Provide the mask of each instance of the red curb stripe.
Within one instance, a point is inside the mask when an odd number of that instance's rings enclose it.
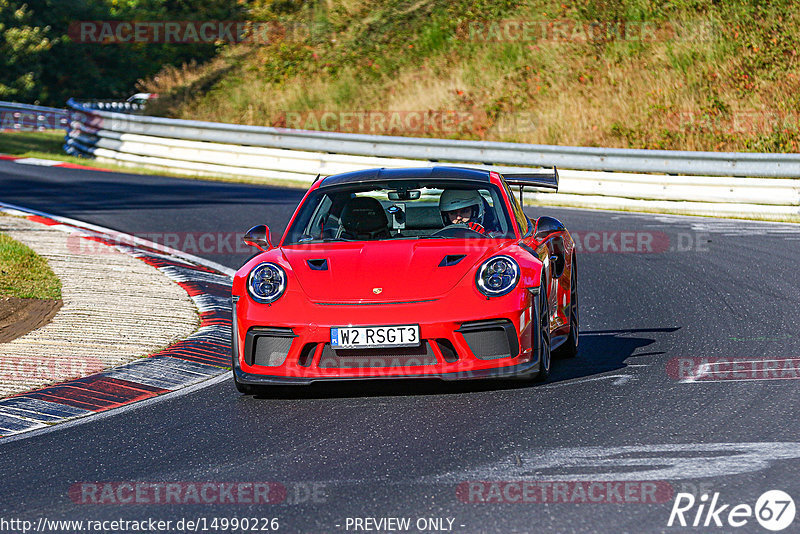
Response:
[[[31,215],[26,217],[29,221],[37,222],[49,226],[54,226],[62,224],[54,220],[44,217],[36,215]]]
[[[63,168],[77,169],[106,172],[121,172],[119,171],[114,171],[107,169],[100,168],[71,163],[67,162],[64,162],[54,166],[56,167]]]
[[[25,396],[85,409],[95,412],[100,412],[165,393],[169,390],[100,375],[96,375],[25,394]]]
[[[215,270],[201,265],[193,264],[189,267],[185,262],[173,261],[159,257],[145,257],[141,259],[151,265],[157,267],[173,266],[192,269],[201,272],[212,274],[222,274]],[[164,252],[152,249],[153,252],[160,254],[164,254]],[[147,247],[137,247],[145,250]]]
[[[227,325],[231,321],[230,314],[226,314],[228,317],[219,316],[211,312],[202,312],[201,315],[201,319],[204,324],[211,325]]]
[[[217,367],[230,367],[231,361],[230,353],[225,355],[215,354],[210,354],[205,357],[201,355],[194,355],[183,353],[179,351],[174,351],[173,353],[168,355],[168,356],[191,362],[200,363]]]
[[[162,352],[153,356],[179,356],[183,359],[198,359],[202,358],[207,360],[220,361],[226,361],[229,355],[229,347],[225,346],[218,349],[204,350],[197,350],[196,348],[189,346],[175,346]]]
[[[171,352],[173,355],[191,358],[213,358],[217,359],[228,357],[220,350],[209,350],[205,351],[199,350],[193,350],[190,348],[177,348]]]
[[[57,164],[52,165],[52,167],[86,170],[105,172],[121,172],[102,168],[78,164],[47,158],[40,158],[50,161],[57,161]],[[29,159],[24,157],[0,154],[0,160],[9,161],[14,161],[22,159]]]
[[[183,282],[177,282],[187,293],[191,297],[202,295],[207,293],[200,288],[196,284]]]

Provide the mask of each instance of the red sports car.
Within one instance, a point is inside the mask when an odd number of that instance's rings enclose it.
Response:
[[[315,181],[296,210],[278,247],[271,244],[267,226],[255,226],[245,235],[245,242],[262,250],[237,271],[233,285],[233,374],[238,391],[251,394],[264,385],[306,384],[324,380],[420,378],[459,379],[502,377],[548,378],[552,353],[569,357],[577,354],[579,317],[575,247],[570,234],[558,220],[544,216],[536,220],[528,219],[510,187],[558,188],[557,169],[531,174],[502,176],[494,171],[449,167],[401,169],[376,169],[339,174]]]

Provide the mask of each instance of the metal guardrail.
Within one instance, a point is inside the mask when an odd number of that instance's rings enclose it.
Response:
[[[728,153],[561,146],[370,135],[298,130],[173,119],[146,116],[118,115],[98,110],[93,117],[96,127],[117,132],[168,138],[298,150],[308,150],[364,156],[464,162],[483,164],[550,167],[554,165],[569,169],[721,176],[748,176],[800,178],[800,154],[746,153]],[[67,106],[78,111],[94,111],[85,104],[70,100]]]
[[[39,106],[0,101],[0,130],[23,131],[39,131],[61,129],[67,130],[69,128],[70,112],[66,109]]]
[[[501,172],[523,172],[531,167],[554,163],[559,167],[561,178],[559,193],[531,195],[538,201],[571,205],[631,209],[646,207],[662,210],[710,215],[749,216],[784,219],[800,217],[800,179],[770,178],[744,178],[709,176],[730,168],[760,167],[760,174],[771,176],[800,176],[800,154],[729,154],[582,148],[345,134],[213,123],[121,114],[98,110],[70,101],[69,105],[77,114],[66,139],[65,150],[72,154],[89,156],[133,165],[162,168],[193,174],[237,175],[254,178],[287,180],[308,183],[318,174],[326,175],[372,167],[399,167],[432,165],[448,162],[481,167],[489,165]],[[606,171],[650,170],[658,161],[671,173],[682,173],[696,162],[702,162],[705,169],[715,166],[706,176],[680,176]],[[603,172],[579,170],[595,166]]]
[[[131,114],[139,114],[143,112],[145,108],[144,104],[123,101],[109,100],[97,100],[99,101],[81,102],[79,105],[82,109],[95,110]],[[75,101],[71,100],[67,103],[74,109],[75,109],[72,105]]]
[[[0,131],[40,131],[60,129],[69,130],[70,118],[77,113],[81,113],[85,109],[107,111],[130,114],[142,113],[145,105],[131,102],[109,101],[94,101],[80,104],[81,109],[64,109],[0,101]]]

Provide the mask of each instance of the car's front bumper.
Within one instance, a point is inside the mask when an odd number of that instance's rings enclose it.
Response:
[[[292,377],[286,376],[257,374],[244,372],[238,365],[234,365],[233,372],[238,382],[243,384],[252,385],[309,385],[315,382],[326,382],[360,380],[422,379],[459,380],[505,378],[511,377],[530,376],[539,370],[539,358],[520,364],[510,366],[490,368],[486,369],[438,374],[434,373],[398,375],[335,376],[327,377]]]
[[[233,371],[239,383],[253,385],[303,385],[318,381],[365,379],[404,379],[427,378],[447,380],[481,379],[532,375],[539,370],[539,355],[537,351],[538,323],[533,316],[534,292],[524,291],[518,297],[490,302],[485,301],[480,315],[460,312],[465,320],[441,320],[440,304],[416,303],[395,306],[355,307],[323,307],[303,317],[315,317],[315,322],[291,320],[295,314],[273,314],[265,321],[262,308],[243,296],[241,304],[234,298]],[[367,325],[419,324],[422,344],[418,349],[371,349],[333,350],[330,345],[330,328],[350,324]]]

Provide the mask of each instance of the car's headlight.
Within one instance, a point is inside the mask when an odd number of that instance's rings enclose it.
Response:
[[[479,291],[487,297],[493,297],[505,295],[511,291],[515,287],[519,280],[520,276],[520,270],[519,266],[515,260],[508,256],[496,256],[484,262],[478,270],[476,278],[476,284]]]
[[[284,292],[286,288],[287,278],[285,271],[279,265],[267,262],[259,264],[249,273],[247,286],[250,296],[259,303],[271,303],[278,299]]]

